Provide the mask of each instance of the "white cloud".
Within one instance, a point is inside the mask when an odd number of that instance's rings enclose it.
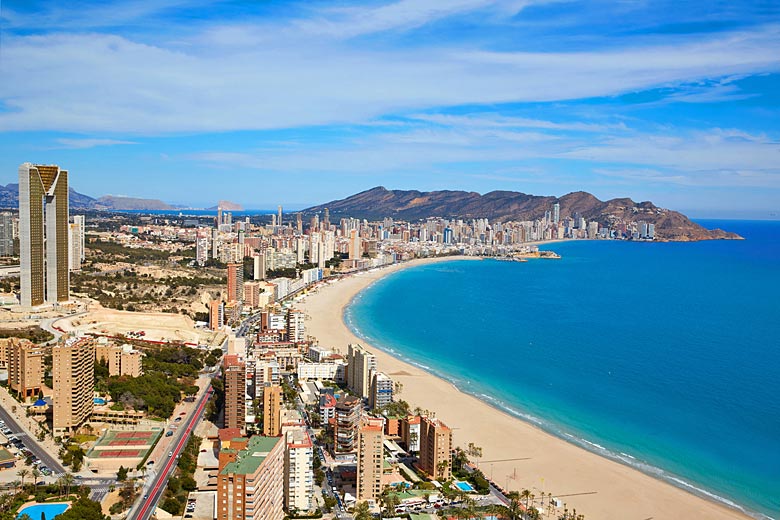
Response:
[[[78,149],[85,149],[100,146],[127,145],[139,144],[132,141],[110,139],[92,138],[59,138],[55,140],[58,144],[57,148]]]
[[[0,131],[41,130],[150,134],[284,128],[312,125],[365,122],[381,116],[456,105],[563,100],[610,95],[704,78],[780,70],[780,28],[771,25],[747,33],[731,33],[688,44],[589,52],[552,53],[534,52],[491,52],[474,49],[433,46],[379,50],[374,47],[295,33],[288,27],[256,26],[264,44],[250,38],[243,45],[241,35],[251,33],[252,25],[247,24],[237,38],[220,40],[211,33],[197,34],[168,46],[141,43],[123,37],[101,34],[62,34],[4,37],[0,98],[8,109],[0,114]],[[427,10],[414,8],[410,18],[426,20],[443,14],[429,5]],[[394,14],[381,17],[394,23],[366,22],[373,27],[404,25]],[[545,128],[544,123],[525,122],[529,127]],[[33,81],[43,69],[47,81]],[[461,9],[481,2],[461,2]]]

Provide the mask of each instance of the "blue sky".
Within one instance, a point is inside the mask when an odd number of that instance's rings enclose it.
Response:
[[[741,2],[493,0],[409,0],[357,2],[251,2],[200,0],[152,0],[47,2],[4,0],[0,14],[0,183],[14,182],[20,162],[55,163],[71,171],[71,186],[93,197],[108,194],[159,198],[172,203],[206,207],[226,198],[250,208],[305,207],[381,185],[395,189],[512,190],[553,196],[584,189],[603,199],[624,195],[701,216],[767,217],[780,212],[780,4],[772,1]]]

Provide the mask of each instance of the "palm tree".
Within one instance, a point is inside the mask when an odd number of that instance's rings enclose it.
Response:
[[[66,495],[70,495],[70,488],[73,483],[74,483],[75,479],[75,477],[69,472],[68,472],[63,475],[62,480],[66,488]]]
[[[34,480],[35,490],[37,492],[38,479],[41,475],[41,473],[37,468],[33,468],[31,471],[31,476],[32,476]]]
[[[372,520],[372,517],[368,503],[364,501],[358,503],[355,507],[353,516],[354,520]]]
[[[520,494],[516,491],[510,491],[507,495],[510,501],[507,507],[507,513],[509,514],[510,520],[517,520],[522,518],[522,509],[520,501]]]
[[[528,503],[529,499],[533,496],[530,490],[526,489],[524,489],[520,494],[521,498],[525,499],[525,510],[528,511]]]
[[[15,480],[11,482],[11,484],[14,490],[14,494],[16,494],[17,490],[20,486],[21,484],[19,480]]]
[[[23,469],[18,470],[16,474],[20,477],[22,487],[24,487],[24,483],[25,479],[30,473],[26,468],[21,468]]]

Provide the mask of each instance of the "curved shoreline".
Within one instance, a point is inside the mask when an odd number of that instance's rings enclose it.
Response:
[[[348,342],[359,342],[376,354],[379,368],[405,387],[400,397],[412,405],[432,410],[453,429],[453,443],[462,447],[472,441],[483,447],[485,460],[494,462],[482,466],[483,472],[508,489],[529,489],[537,495],[541,492],[574,496],[564,499],[569,509],[575,508],[589,518],[609,519],[710,518],[714,519],[753,518],[738,505],[694,486],[672,475],[646,473],[622,460],[618,455],[586,448],[587,440],[573,437],[569,440],[545,429],[545,423],[501,403],[490,396],[470,393],[449,377],[393,351],[380,348],[368,341],[345,321],[345,311],[355,298],[381,278],[405,268],[428,263],[479,259],[457,256],[412,261],[359,274],[322,287],[317,293],[308,296],[302,306],[310,316],[309,334],[319,339],[323,345],[345,353]]]

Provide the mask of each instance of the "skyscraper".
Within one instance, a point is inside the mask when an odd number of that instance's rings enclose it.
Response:
[[[83,230],[84,220],[83,216],[74,216],[74,222],[69,224],[68,229],[68,234],[69,254],[68,259],[69,267],[69,271],[81,271],[81,264],[84,257],[84,235]]]
[[[560,221],[560,204],[556,202],[553,206],[553,212],[552,219],[553,223],[557,225]]]
[[[55,165],[34,165],[30,163],[23,163],[19,168],[19,200],[20,222],[19,226],[21,282],[21,305],[26,306],[33,306],[69,300],[68,241],[68,172]]]
[[[277,215],[277,225],[281,227],[283,224],[282,219],[283,213],[282,206],[280,205],[278,206]]]

